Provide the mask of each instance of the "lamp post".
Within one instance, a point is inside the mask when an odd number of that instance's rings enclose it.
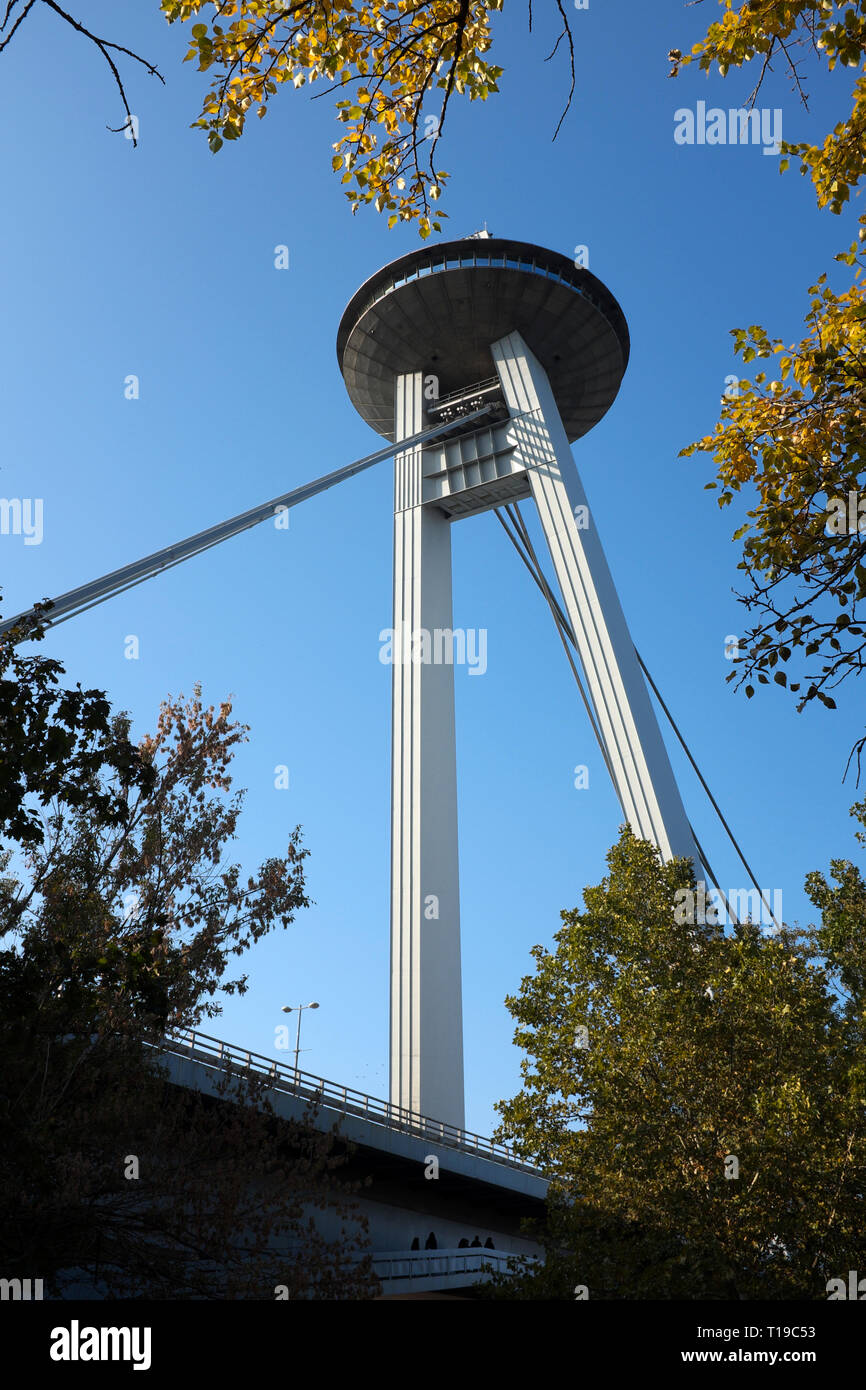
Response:
[[[302,1013],[304,1009],[317,1009],[320,1005],[316,1002],[312,1002],[308,1004],[297,1006],[282,1006],[282,1012],[289,1013],[296,1011],[298,1015],[298,1024],[296,1042],[295,1059],[296,1086],[298,1083],[298,1066],[300,1046],[300,1036]]]

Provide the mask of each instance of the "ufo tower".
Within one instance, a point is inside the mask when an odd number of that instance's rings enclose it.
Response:
[[[396,445],[440,421],[453,423],[447,438],[407,448],[395,455],[394,532],[391,871],[391,990],[390,1101],[395,1107],[464,1128],[454,671],[451,659],[425,659],[422,632],[440,656],[452,634],[451,526],[457,521],[525,498],[534,501],[581,663],[594,719],[620,805],[635,834],[656,843],[665,859],[678,855],[700,858],[570,447],[604,416],[616,397],[630,354],[624,313],[601,281],[563,255],[530,244],[480,235],[411,252],[384,267],[361,286],[343,313],[337,340],[338,361],[352,402],[369,425]],[[461,429],[461,417],[482,407],[488,411]]]

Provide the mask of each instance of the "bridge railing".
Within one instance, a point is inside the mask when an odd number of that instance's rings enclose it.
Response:
[[[229,1065],[267,1078],[273,1089],[353,1115],[359,1116],[390,1129],[478,1155],[537,1176],[543,1176],[537,1168],[516,1158],[508,1146],[440,1121],[420,1115],[345,1085],[340,1085],[299,1068],[289,1067],[248,1049],[243,1049],[195,1030],[166,1036],[158,1047],[160,1051],[194,1060],[215,1068],[224,1069]]]
[[[489,1272],[499,1270],[507,1273],[509,1260],[515,1257],[509,1252],[487,1248],[471,1249],[447,1249],[423,1252],[384,1252],[375,1254],[372,1261],[375,1272],[382,1282],[411,1279],[425,1280],[438,1279],[449,1276],[470,1274],[489,1278]]]

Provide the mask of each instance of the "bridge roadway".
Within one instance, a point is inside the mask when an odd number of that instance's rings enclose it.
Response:
[[[542,1217],[548,1182],[539,1170],[516,1159],[507,1146],[428,1118],[414,1115],[386,1102],[197,1032],[166,1038],[160,1050],[171,1081],[216,1096],[219,1077],[228,1065],[269,1078],[270,1100],[281,1117],[298,1120],[309,1117],[311,1101],[317,1106],[312,1122],[323,1131],[339,1123],[339,1136],[357,1147],[339,1176],[346,1181],[372,1177],[372,1183],[356,1200],[368,1220],[375,1267],[386,1298],[471,1297],[471,1288],[489,1277],[481,1265],[503,1266],[509,1254],[541,1255],[539,1245],[520,1234],[521,1217]],[[431,1159],[438,1159],[438,1178],[424,1176],[434,1170]],[[328,1231],[328,1214],[324,1214],[321,1229]]]

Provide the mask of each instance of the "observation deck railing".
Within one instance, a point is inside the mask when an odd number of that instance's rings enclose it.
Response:
[[[494,377],[462,387],[435,399],[428,404],[427,412],[430,419],[457,424],[462,417],[486,405],[490,412],[490,418],[485,421],[475,420],[470,427],[473,433],[490,427],[491,423],[498,423],[501,417],[508,417],[509,411],[502,394],[502,386],[498,377]],[[433,449],[445,447],[450,440],[444,437],[431,445]]]
[[[429,275],[463,269],[516,270],[562,284],[589,302],[604,315],[617,331],[627,333],[626,321],[619,306],[589,272],[570,263],[565,256],[538,248],[529,248],[515,242],[498,243],[492,249],[489,242],[480,241],[456,255],[451,243],[429,248],[404,274],[395,273],[387,280],[377,279],[375,286],[356,307],[355,322],[372,306],[394,291],[405,285]]]

